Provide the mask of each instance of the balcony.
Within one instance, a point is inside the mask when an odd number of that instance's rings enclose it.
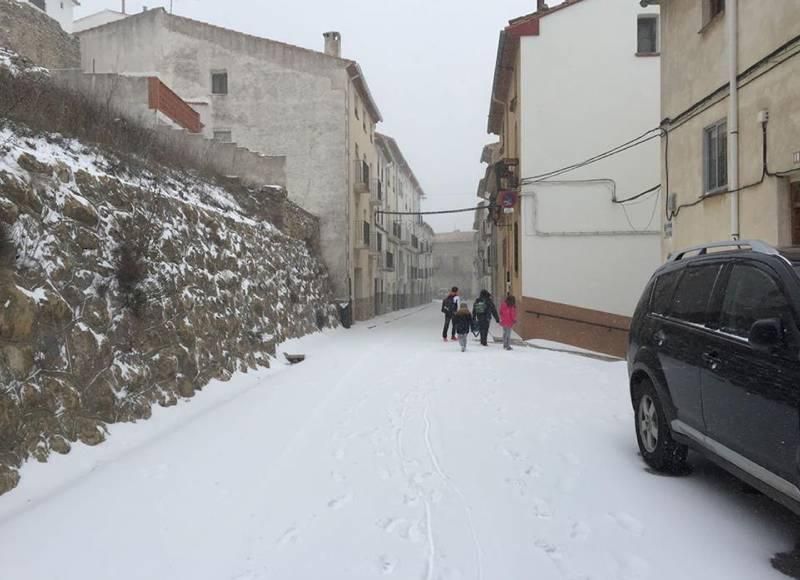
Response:
[[[354,192],[357,194],[363,194],[370,193],[370,172],[368,163],[356,160],[354,166]]]
[[[379,179],[372,179],[369,185],[369,202],[372,207],[379,206],[383,205],[382,194],[382,185]]]
[[[399,240],[400,244],[406,246],[411,245],[412,233],[410,228],[401,228],[401,234]]]
[[[379,258],[379,266],[382,271],[387,272],[395,272],[394,255],[392,252],[387,252],[380,253]]]

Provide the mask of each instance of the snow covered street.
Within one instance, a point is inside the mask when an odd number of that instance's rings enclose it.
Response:
[[[725,473],[695,458],[695,473],[685,478],[652,476],[637,455],[625,364],[530,348],[504,352],[498,344],[483,349],[473,341],[464,355],[455,343],[442,343],[439,309],[435,306],[396,313],[354,327],[312,336],[281,348],[286,352],[305,352],[308,361],[290,368],[277,360],[275,369],[236,377],[229,384],[212,383],[192,402],[156,412],[151,422],[112,426],[110,441],[96,448],[76,446],[72,453],[45,465],[27,464],[19,488],[0,498],[0,577],[4,580],[297,580],[394,578],[414,580],[600,579],[605,580],[767,579],[784,577],[770,566],[770,557],[795,545],[796,519],[766,498],[748,493]]]

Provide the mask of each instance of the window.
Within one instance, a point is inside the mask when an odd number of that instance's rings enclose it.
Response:
[[[723,13],[725,9],[725,0],[703,0],[703,19],[702,26],[704,28],[719,15]]]
[[[366,111],[365,111],[362,106],[362,127],[365,133],[367,132],[366,121],[367,120]]]
[[[359,101],[358,96],[355,96],[354,103],[354,114],[356,118],[356,119],[360,119],[359,114]]]
[[[211,73],[212,94],[217,95],[228,95],[228,75],[226,71],[217,71]]]
[[[646,15],[639,15],[637,23],[637,55],[656,55],[659,53],[658,38],[658,15],[652,14]]]
[[[727,186],[727,121],[721,121],[704,129],[704,143],[703,147],[704,157],[704,192],[708,193],[720,190]]]
[[[720,323],[720,330],[744,338],[749,337],[751,327],[757,320],[772,318],[777,318],[785,321],[790,310],[788,303],[777,282],[765,272],[754,267],[742,265],[734,265],[728,284],[722,308]]]
[[[519,233],[518,222],[514,222],[514,270],[516,274],[519,274],[520,250],[520,244]]]
[[[227,129],[217,129],[219,130],[214,130],[213,135],[213,140],[221,142],[230,143],[233,141],[232,136],[232,131]]]
[[[680,275],[680,271],[675,271],[660,275],[656,281],[652,297],[651,312],[661,315],[667,315]]]
[[[670,315],[677,319],[696,324],[705,324],[707,320],[707,310],[710,297],[720,269],[718,265],[703,266],[686,269],[678,285],[672,305]]]
[[[45,0],[30,0],[31,4],[32,4],[38,8],[43,11],[47,11],[46,10]]]

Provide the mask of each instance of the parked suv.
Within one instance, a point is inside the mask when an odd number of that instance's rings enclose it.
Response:
[[[684,468],[689,447],[800,514],[800,284],[800,250],[779,251],[759,241],[717,243],[691,248],[674,255],[652,276],[633,317],[627,358],[638,445],[645,462],[656,471],[676,472]]]

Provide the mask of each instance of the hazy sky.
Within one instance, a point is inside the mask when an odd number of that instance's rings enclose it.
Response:
[[[423,209],[432,210],[468,207],[475,204],[477,183],[485,168],[479,163],[482,146],[496,138],[485,133],[499,30],[512,18],[536,10],[534,0],[174,0],[175,13],[221,26],[322,51],[324,30],[339,30],[342,34],[343,56],[360,62],[384,119],[378,130],[396,138],[428,195]],[[429,216],[425,219],[438,231],[471,229],[473,214],[456,214],[448,217]],[[76,16],[81,17],[105,8],[120,10],[121,0],[82,0]],[[143,7],[169,6],[169,0],[147,1],[127,0],[127,12],[139,12]]]

